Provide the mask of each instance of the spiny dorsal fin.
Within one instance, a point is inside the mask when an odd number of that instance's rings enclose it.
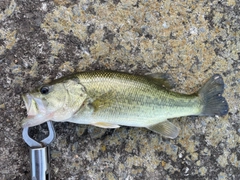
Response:
[[[149,77],[149,81],[150,80],[154,83],[158,85],[167,89],[171,89],[174,88],[175,83],[174,83],[172,79],[168,74],[164,73],[153,73],[149,74],[145,74],[148,79]]]
[[[167,120],[166,121],[153,125],[152,125],[148,127],[147,128],[152,131],[162,135],[169,138],[173,139],[177,137],[179,133],[179,131],[180,129],[176,126]]]

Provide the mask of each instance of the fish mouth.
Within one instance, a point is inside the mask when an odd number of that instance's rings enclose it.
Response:
[[[33,107],[33,102],[32,104],[33,99],[32,96],[31,96],[28,94],[24,95],[22,97],[27,110],[28,117],[31,116],[33,116],[37,114],[36,111],[34,114],[33,108],[30,107]]]
[[[41,99],[36,98],[29,94],[26,94],[22,96],[22,98],[26,107],[27,111],[27,118],[25,118],[22,122],[22,127],[30,127],[38,125],[46,121],[48,121],[44,119],[44,114],[45,116],[46,112],[45,108]]]

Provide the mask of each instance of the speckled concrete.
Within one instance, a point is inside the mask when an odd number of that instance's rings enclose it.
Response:
[[[100,0],[61,0],[47,1],[1,0],[0,5],[0,109],[1,116],[0,121],[0,179],[30,179],[28,147],[21,138],[21,121],[27,114],[20,95],[33,89],[43,83],[70,73],[78,71],[102,69],[116,70],[139,74],[154,72],[163,72],[171,76],[175,84],[174,90],[183,93],[193,93],[210,77],[215,73],[222,74],[226,84],[224,95],[229,103],[230,111],[225,117],[185,117],[171,120],[181,128],[180,136],[173,140],[167,139],[145,129],[125,127],[114,130],[106,130],[90,126],[77,125],[69,123],[54,123],[58,138],[51,145],[51,151],[52,179],[149,179],[216,179],[220,180],[231,179],[235,180],[240,179],[240,116],[239,112],[240,96],[240,0],[201,1],[137,0],[114,0],[108,1]],[[38,138],[43,137],[46,132],[43,125],[32,129],[32,133]]]

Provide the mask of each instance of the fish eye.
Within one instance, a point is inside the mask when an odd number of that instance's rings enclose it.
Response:
[[[49,87],[45,86],[43,86],[43,88],[42,86],[40,90],[41,94],[48,94],[49,92]]]

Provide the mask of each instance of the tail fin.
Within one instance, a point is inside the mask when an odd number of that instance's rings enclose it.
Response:
[[[199,91],[199,95],[202,100],[203,105],[204,105],[201,115],[205,115],[212,116],[217,115],[222,116],[227,114],[228,110],[229,109],[228,104],[224,97],[222,97],[222,94],[224,90],[224,83],[222,78],[221,75],[217,74],[213,75]]]

